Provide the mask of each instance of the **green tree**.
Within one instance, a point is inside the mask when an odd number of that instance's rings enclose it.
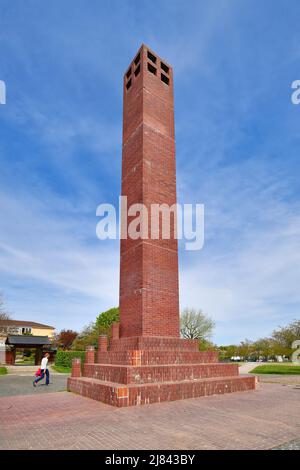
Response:
[[[11,318],[10,314],[7,310],[5,306],[5,303],[4,298],[2,293],[0,293],[0,320],[10,320]]]
[[[239,346],[237,348],[237,353],[236,355],[246,358],[250,357],[253,353],[253,342],[247,339],[245,339],[245,340],[241,342]]]
[[[66,330],[64,329],[60,331],[61,332],[57,335],[56,342],[57,346],[63,349],[63,350],[67,350],[70,349],[74,341],[78,335],[77,331],[71,330]]]
[[[234,356],[238,356],[239,354],[238,346],[236,345],[228,345],[224,346],[221,346],[218,348],[219,352],[219,356],[220,360],[229,360]]]
[[[200,310],[185,308],[182,313],[180,320],[180,330],[182,338],[191,339],[208,340],[211,336],[215,325],[214,321],[207,315]]]
[[[109,334],[110,326],[111,328],[112,323],[119,321],[119,307],[115,307],[99,314],[96,319],[96,327],[98,331],[98,334]]]
[[[95,323],[92,322],[84,327],[82,331],[80,333],[75,339],[72,345],[72,350],[80,351],[84,351],[85,350],[87,346],[93,345],[93,346],[97,347],[98,343],[98,338],[99,334],[97,329]]]
[[[293,351],[291,348],[293,341],[300,339],[300,320],[295,320],[285,327],[280,327],[272,333],[273,347],[276,355],[285,355],[290,356]]]
[[[212,342],[208,340],[204,339],[202,339],[199,343],[199,351],[205,351],[212,350],[217,351],[218,349],[216,345]]]
[[[85,350],[87,346],[91,345],[98,346],[98,339],[99,335],[104,334],[109,334],[110,328],[113,322],[119,321],[119,308],[115,307],[101,313],[97,316],[96,321],[86,325],[74,341],[72,345],[72,349],[79,351]]]
[[[255,341],[252,346],[253,347],[252,356],[254,355],[257,358],[261,357],[266,358],[268,358],[273,355],[273,347],[272,340],[269,338],[262,338]]]

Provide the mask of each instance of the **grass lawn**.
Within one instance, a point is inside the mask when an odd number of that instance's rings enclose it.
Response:
[[[300,366],[295,365],[291,364],[269,364],[265,365],[261,365],[256,367],[250,371],[250,373],[265,374],[272,374],[293,375],[300,375]]]
[[[1,365],[0,370],[0,375],[6,375],[7,373],[7,368],[6,367],[2,367]]]
[[[57,365],[52,365],[52,369],[57,372],[60,373],[71,373],[71,369],[70,367],[66,367]]]

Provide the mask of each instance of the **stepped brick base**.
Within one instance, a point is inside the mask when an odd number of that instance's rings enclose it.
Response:
[[[234,376],[234,377],[202,379],[191,381],[156,383],[138,385],[134,384],[126,385],[103,381],[85,377],[79,378],[68,378],[68,390],[75,393],[115,406],[120,407],[149,404],[166,401],[171,401],[183,399],[201,397],[210,395],[252,390],[255,388],[255,377],[243,376]]]
[[[232,364],[219,363],[216,351],[198,352],[198,341],[184,340],[178,338],[137,337],[116,339],[110,341],[110,351],[99,350],[97,354],[97,363],[94,362],[94,351],[89,348],[89,353],[86,357],[86,362],[82,368],[83,376],[81,377],[78,360],[73,361],[72,377],[68,379],[68,390],[75,393],[119,407],[146,404],[190,398],[255,389],[256,378],[251,376],[239,376],[238,365]]]

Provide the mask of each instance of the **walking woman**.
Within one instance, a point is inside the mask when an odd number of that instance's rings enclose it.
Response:
[[[33,382],[33,386],[36,387],[37,382],[38,382],[44,378],[46,374],[46,381],[45,385],[49,385],[49,379],[50,377],[48,367],[47,369],[48,363],[48,358],[50,357],[50,353],[46,353],[43,358],[41,362],[41,368],[40,366],[41,371],[41,375],[34,380]]]

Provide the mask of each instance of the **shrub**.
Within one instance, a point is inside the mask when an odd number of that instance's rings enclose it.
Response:
[[[58,366],[67,367],[71,368],[72,366],[72,359],[75,358],[81,358],[82,363],[84,362],[85,358],[85,351],[66,351],[60,350],[56,352],[55,361],[55,365]]]
[[[113,323],[119,321],[119,307],[114,307],[98,315],[96,319],[96,327],[98,331],[98,334],[109,334],[110,328]]]
[[[0,375],[6,375],[7,373],[7,368],[5,367],[0,366]]]

